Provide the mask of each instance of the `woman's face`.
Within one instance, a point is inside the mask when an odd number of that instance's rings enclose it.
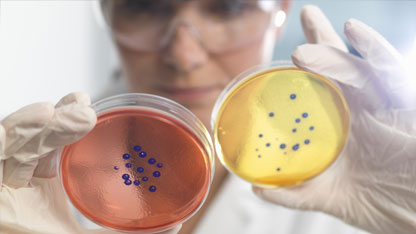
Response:
[[[221,92],[230,81],[241,72],[255,65],[265,62],[271,58],[273,48],[274,40],[278,32],[278,27],[270,27],[271,13],[266,14],[255,8],[258,1],[231,0],[163,1],[133,0],[136,2],[126,1],[115,1],[109,14],[116,45],[118,49],[122,64],[122,71],[128,80],[129,91],[155,94],[166,97],[180,103],[189,109],[195,114],[208,126],[213,105]],[[263,22],[263,29],[258,24],[257,20]],[[117,19],[117,14],[124,16]]]

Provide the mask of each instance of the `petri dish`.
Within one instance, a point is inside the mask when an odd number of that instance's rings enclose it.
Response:
[[[201,207],[208,193],[214,172],[214,149],[209,133],[201,122],[189,111],[177,103],[161,97],[145,94],[123,94],[102,100],[92,105],[97,113],[97,123],[91,132],[77,142],[63,148],[59,161],[59,173],[61,181],[68,198],[75,208],[94,223],[112,230],[128,233],[146,233],[163,231],[173,227],[187,220]]]
[[[350,126],[350,119],[349,108],[339,88],[333,83],[323,76],[302,70],[288,63],[281,62],[256,67],[245,72],[233,80],[220,96],[216,103],[212,116],[212,122],[215,150],[222,164],[230,171],[245,180],[253,184],[264,187],[278,187],[299,184],[318,175],[332,165],[342,151],[347,139]]]

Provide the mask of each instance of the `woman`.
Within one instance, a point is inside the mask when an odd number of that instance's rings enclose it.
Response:
[[[412,118],[413,103],[408,103],[402,94],[406,87],[405,74],[397,76],[400,70],[399,55],[376,33],[360,22],[348,21],[345,29],[348,39],[364,58],[357,58],[347,53],[346,47],[319,10],[314,7],[306,7],[301,16],[307,42],[319,44],[301,46],[293,54],[293,62],[302,68],[323,74],[339,83],[352,109],[352,134],[339,163],[315,179],[296,187],[274,190],[254,189],[256,193],[267,200],[292,208],[322,211],[371,232],[408,233],[415,229],[415,187],[413,182],[415,163],[411,156],[415,153],[413,125],[407,121]],[[279,11],[287,12],[288,2],[231,0],[171,1],[102,1],[103,13],[109,25],[122,62],[122,70],[127,80],[129,91],[152,93],[170,98],[186,106],[208,126],[212,106],[219,93],[232,78],[251,66],[270,61],[274,42],[280,33],[280,28],[274,24]],[[5,233],[112,233],[106,230],[87,231],[79,227],[66,206],[64,195],[56,178],[54,159],[56,155],[54,149],[78,140],[95,125],[95,113],[88,107],[89,98],[82,94],[71,94],[63,98],[54,108],[51,104],[35,104],[22,109],[3,120],[0,126],[0,140],[3,177],[0,205],[2,211],[1,226]],[[280,208],[263,205],[243,204],[237,202],[235,207],[243,216],[236,221],[237,225],[247,225],[235,232],[264,233],[278,231],[279,227],[273,224],[274,216],[281,211],[291,215],[284,220],[279,220],[286,228],[281,232],[296,232],[297,224],[309,218]],[[227,195],[223,191],[218,192],[226,173],[218,166],[210,195]],[[183,226],[184,233],[190,233],[203,214],[208,221],[213,212],[202,209],[195,217]],[[256,220],[251,217],[257,214],[270,218],[266,220]],[[208,199],[204,207],[221,200],[220,196],[214,200]],[[27,207],[36,204],[37,216]],[[352,229],[344,229],[345,233],[356,231]],[[248,196],[246,192],[242,192],[241,197]],[[254,200],[250,197],[241,201]]]

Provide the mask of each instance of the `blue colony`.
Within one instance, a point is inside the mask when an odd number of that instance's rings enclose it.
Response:
[[[154,177],[160,177],[160,175],[161,175],[159,171],[154,171],[153,174]]]
[[[141,150],[141,146],[137,145],[136,145],[133,147],[134,151],[139,152]]]
[[[271,144],[270,143],[266,143],[266,147],[270,147]]]
[[[263,134],[259,134],[259,138],[262,138],[263,136]]]
[[[295,128],[291,130],[293,131],[292,132],[294,133],[298,130]]]
[[[298,118],[294,121],[297,123],[300,123],[301,119],[300,121],[300,118]]]
[[[311,131],[315,130],[314,129],[314,126],[312,126],[308,129]]]
[[[141,173],[144,172],[144,168],[142,167],[138,167],[137,170],[137,172]]]
[[[150,158],[148,161],[149,164],[155,164],[156,162],[156,160],[154,158]]]
[[[309,138],[308,140],[307,138],[304,142],[305,144],[309,144],[310,142]]]
[[[130,178],[131,177],[127,174],[123,174],[122,177],[125,181],[126,180]]]
[[[127,185],[131,185],[132,183],[133,182],[129,179],[128,179],[123,182]]]
[[[158,163],[157,166],[158,168],[162,168],[163,166],[163,164],[162,163]]]
[[[285,149],[286,148],[286,144],[281,144],[280,147],[281,149]]]
[[[147,178],[146,176],[141,179],[146,182],[147,180],[148,182],[148,176]]]
[[[137,186],[140,185],[140,181],[138,180],[136,180],[132,183],[135,183],[133,184]]]
[[[131,168],[132,166],[132,164],[131,163],[127,163],[125,164],[126,168]]]
[[[130,154],[126,153],[124,154],[123,155],[123,159],[127,160],[128,159],[130,158]]]
[[[295,145],[291,148],[295,151],[299,149],[299,144],[295,144]]]
[[[119,168],[116,166],[114,166],[114,170],[118,170]]]
[[[141,151],[139,154],[140,157],[143,158],[147,156],[147,153],[145,151]]]
[[[269,117],[273,117],[274,115],[273,111],[272,113],[271,111],[269,114]]]
[[[304,112],[302,115],[303,118],[307,118],[308,117],[308,113]]]
[[[155,192],[156,191],[156,187],[152,185],[152,186],[149,187],[149,191],[151,192]]]
[[[294,100],[296,98],[296,94],[291,94],[290,97],[290,99]]]

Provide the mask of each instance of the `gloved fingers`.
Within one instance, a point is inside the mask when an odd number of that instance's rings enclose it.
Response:
[[[70,104],[77,103],[82,104],[86,106],[89,106],[91,103],[90,97],[86,94],[81,92],[73,92],[63,97],[55,106],[56,108]]]
[[[34,160],[23,163],[19,162],[19,161],[12,157],[4,161],[3,170],[3,182],[2,184],[15,189],[19,188],[24,187],[28,184],[32,177],[35,169],[38,164],[38,160]]]
[[[282,206],[293,209],[326,211],[331,204],[337,204],[340,196],[338,196],[342,191],[340,186],[345,186],[340,180],[338,175],[339,173],[338,165],[334,165],[316,177],[308,181],[303,182],[302,184],[273,189],[265,188],[254,186],[251,188],[256,195],[263,199]]]
[[[383,111],[373,113],[375,119],[390,126],[394,129],[397,129],[409,135],[410,136],[416,136],[416,121],[414,121],[416,118],[416,108],[412,109],[393,109],[387,112]]]
[[[303,69],[320,74],[344,84],[360,89],[362,89],[369,81],[368,75],[364,76],[362,75],[367,73],[369,68],[368,64],[363,60],[353,55],[332,47],[324,45],[304,44],[305,45],[298,46],[292,54],[292,60],[294,64]]]
[[[319,200],[318,198],[314,196],[314,192],[315,192],[313,188],[307,185],[302,184],[296,186],[283,188],[271,189],[262,188],[253,186],[253,191],[256,195],[262,199],[273,203],[279,205],[292,209],[309,210],[318,210],[322,205],[318,204]]]
[[[350,19],[345,24],[345,34],[353,46],[367,62],[372,68],[373,72],[376,76],[381,87],[385,90],[389,97],[391,106],[398,108],[412,108],[416,107],[416,87],[415,89],[416,78],[411,76],[407,68],[401,55],[386,39],[373,29],[360,21],[354,19]]]
[[[44,178],[51,178],[56,176],[57,175],[57,171],[58,163],[57,158],[60,151],[59,149],[56,149],[46,155],[38,160],[39,161],[37,166],[34,171],[33,176],[33,177]]]
[[[44,127],[50,122],[54,115],[55,110],[52,104],[48,103],[35,103],[22,108],[5,118],[1,123],[3,126],[6,133],[6,139],[5,146],[4,155],[0,155],[2,160],[8,159],[13,156],[13,153],[21,149],[29,141],[43,131]],[[29,146],[33,148],[37,146]]]
[[[379,88],[373,81],[373,76],[371,73],[371,69],[365,60],[351,54],[342,51],[334,47],[323,45],[305,44],[298,47],[292,54],[292,59],[293,63],[304,70],[323,75],[328,78],[350,87],[350,89],[346,88],[344,89],[350,93],[344,93],[345,96],[350,99],[360,99],[359,102],[360,106],[364,106],[370,109],[376,109],[385,105],[383,89]]]
[[[388,69],[391,67],[396,65],[402,61],[402,57],[394,47],[382,36],[376,31],[372,28],[365,24],[355,19],[350,19],[345,23],[344,28],[344,32],[346,36],[351,44],[364,59],[375,69]]]
[[[301,21],[302,27],[307,43],[314,44],[322,44],[332,46],[344,52],[349,52],[347,47],[341,38],[336,32],[328,19],[321,10],[317,6],[311,5],[307,5],[302,8],[301,15]]]
[[[34,172],[34,177],[45,178],[50,178],[56,176],[57,172],[57,159],[59,150],[54,150],[47,154],[48,155],[39,159],[39,163]],[[90,100],[89,96],[83,93],[78,92],[76,93],[71,93],[62,98],[56,105],[58,116],[60,112],[65,110],[69,108],[64,106],[70,106],[74,104],[80,104],[76,106],[82,106],[85,108],[90,105]],[[95,123],[95,115],[90,115],[88,119],[93,123]],[[91,127],[83,127],[85,131]],[[77,131],[78,134],[83,131],[80,128],[80,131]],[[65,136],[70,138],[72,133],[69,133],[69,136]],[[59,135],[59,139],[63,137],[62,135]],[[54,148],[53,144],[50,148]],[[58,139],[53,139],[56,140]]]
[[[35,157],[37,158],[41,155],[45,154],[65,145],[70,144],[80,139],[84,136],[95,126],[96,120],[96,114],[92,108],[83,104],[74,102],[57,108],[55,109],[55,113],[53,117],[40,133],[31,139],[22,147],[13,153],[13,156],[17,159],[22,162],[28,161]]]

